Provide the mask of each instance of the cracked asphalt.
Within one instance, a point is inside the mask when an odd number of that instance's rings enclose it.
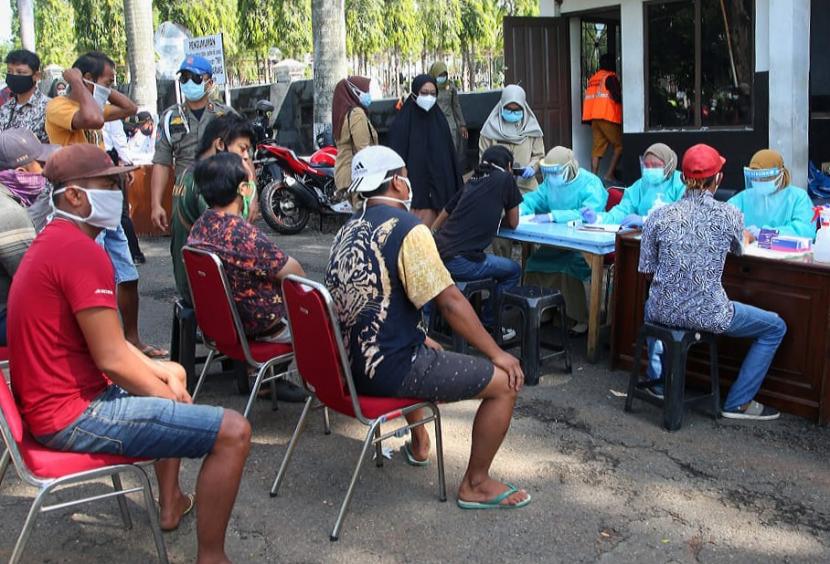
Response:
[[[333,434],[324,436],[320,414],[311,415],[278,498],[267,494],[300,412],[300,404],[281,404],[275,413],[267,401],[259,401],[253,410],[254,441],[227,536],[228,555],[237,562],[544,562],[701,563],[830,562],[830,431],[807,420],[787,415],[772,423],[714,422],[705,412],[688,412],[682,430],[670,434],[661,429],[658,409],[638,401],[632,414],[622,412],[627,373],[609,371],[605,360],[593,366],[584,361],[584,340],[577,340],[573,374],[563,374],[556,359],[547,364],[541,385],[523,390],[516,408],[512,427],[493,465],[494,476],[526,488],[534,496],[530,507],[513,511],[463,512],[454,505],[454,494],[469,452],[470,430],[476,401],[442,406],[448,502],[438,502],[435,462],[427,468],[410,468],[397,450],[405,439],[390,439],[395,455],[380,468],[366,461],[340,540],[333,544],[328,537],[362,443],[364,428],[350,420],[332,415]],[[132,531],[122,529],[116,502],[109,500],[41,516],[24,553],[24,562],[150,562],[156,558],[140,497],[131,497]],[[167,239],[143,239],[142,243],[149,262],[141,267],[142,334],[149,343],[168,345],[174,293]],[[34,493],[10,469],[0,487],[0,559],[8,559]],[[301,235],[275,238],[286,251],[300,260],[311,277],[321,280],[334,227],[323,233],[308,227]],[[187,517],[178,531],[164,535],[171,562],[190,562],[196,557],[195,519]],[[241,410],[245,403],[228,376],[209,377],[201,401]],[[200,462],[183,462],[182,486],[192,490]],[[104,481],[81,488],[88,493],[104,493],[108,485]]]

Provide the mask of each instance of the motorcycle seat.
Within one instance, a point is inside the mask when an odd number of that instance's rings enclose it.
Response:
[[[309,163],[311,167],[315,169],[319,173],[325,176],[329,176],[334,177],[334,167],[328,166],[323,164],[319,164]]]

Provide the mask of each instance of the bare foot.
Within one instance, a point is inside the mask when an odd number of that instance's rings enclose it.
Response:
[[[491,478],[488,478],[475,486],[465,477],[459,488],[458,495],[458,499],[469,502],[477,502],[482,503],[490,500],[500,495],[510,489],[509,486]],[[514,505],[526,500],[529,496],[528,491],[521,489],[501,501],[501,505]]]
[[[413,457],[418,461],[425,461],[429,458],[430,450],[430,442],[429,435],[422,426],[411,431],[411,435],[410,446]]]
[[[191,511],[195,502],[193,498],[180,492],[179,496],[175,503],[170,507],[162,506],[160,512],[160,525],[162,530],[167,531],[172,531],[177,529],[183,516]]]

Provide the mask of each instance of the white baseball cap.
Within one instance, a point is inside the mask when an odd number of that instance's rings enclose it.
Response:
[[[387,172],[405,167],[405,161],[393,150],[384,146],[377,145],[364,148],[353,157],[352,164],[352,181],[348,189],[349,192],[364,193],[372,192],[378,189],[387,178]]]

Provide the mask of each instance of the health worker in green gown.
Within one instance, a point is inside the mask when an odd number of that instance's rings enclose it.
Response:
[[[641,178],[625,190],[621,201],[608,212],[596,212],[590,208],[581,209],[582,219],[586,223],[619,224],[624,227],[640,228],[651,211],[681,199],[685,191],[685,186],[677,169],[677,155],[671,148],[661,142],[650,146],[640,159],[641,169]]]
[[[779,152],[771,149],[766,149],[757,152],[752,158],[750,164],[744,170],[746,188],[727,201],[739,209],[744,215],[745,230],[748,234],[750,241],[757,239],[761,229],[774,229],[783,235],[815,238],[816,226],[812,202],[806,190],[790,184],[790,173],[784,165],[783,157]]]
[[[529,217],[524,219],[537,223],[564,223],[581,219],[581,210],[587,208],[599,212],[605,209],[608,195],[601,180],[591,172],[580,167],[571,149],[559,146],[551,149],[540,163],[540,169],[545,179],[535,192],[526,193],[520,208],[520,215]],[[579,252],[559,250],[543,246],[528,258],[526,273],[526,283],[559,289],[565,299],[567,316],[574,321],[573,332],[580,334],[587,330],[588,312],[584,282],[590,278],[590,268]]]

